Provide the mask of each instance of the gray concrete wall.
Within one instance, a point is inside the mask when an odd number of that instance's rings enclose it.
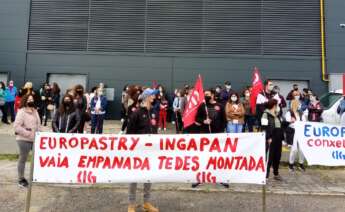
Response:
[[[345,73],[345,25],[341,28],[340,24],[345,24],[345,2],[344,0],[326,0],[325,6],[326,34],[326,39],[327,69],[329,73]]]
[[[65,73],[88,74],[88,87],[90,88],[100,82],[104,82],[108,87],[115,88],[115,101],[111,103],[110,107],[113,118],[118,116],[120,107],[119,106],[121,90],[126,83],[137,83],[145,85],[151,85],[153,80],[166,86],[170,91],[177,87],[182,87],[185,83],[193,84],[196,77],[199,73],[203,76],[205,87],[214,86],[218,84],[222,84],[227,80],[232,82],[234,89],[241,90],[245,86],[250,84],[252,71],[254,66],[258,66],[265,79],[300,80],[307,80],[314,91],[320,94],[326,90],[326,84],[320,81],[320,59],[312,57],[295,57],[291,58],[271,57],[235,56],[220,56],[190,55],[156,55],[132,54],[133,55],[116,54],[66,53],[32,52],[28,54],[28,80],[32,81],[36,84],[41,84],[42,80],[50,73]]]
[[[22,84],[24,79],[25,63],[26,59],[27,39],[27,34],[29,18],[29,4],[30,0],[1,0],[0,5],[0,72],[5,72],[9,73],[9,77],[15,80],[17,84]]]

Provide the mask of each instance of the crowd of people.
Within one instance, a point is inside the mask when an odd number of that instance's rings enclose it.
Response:
[[[153,88],[137,85],[126,85],[122,91],[121,133],[134,134],[154,134],[163,132],[167,130],[167,122],[172,122],[175,126],[176,133],[234,133],[264,131],[266,135],[267,169],[266,179],[270,177],[270,169],[273,168],[273,180],[283,180],[279,174],[279,167],[283,144],[290,148],[289,169],[292,173],[296,168],[305,172],[304,157],[297,144],[294,145],[294,121],[309,121],[318,122],[322,121],[321,115],[323,110],[317,96],[308,87],[301,90],[295,85],[286,97],[282,96],[278,85],[274,85],[271,81],[265,81],[263,90],[257,95],[255,109],[251,103],[252,87],[248,86],[241,92],[237,92],[231,88],[231,83],[227,81],[224,85],[204,90],[205,101],[199,107],[193,124],[185,128],[182,117],[193,90],[192,86],[186,85],[180,89],[176,89],[173,94],[169,94],[162,85],[158,85]],[[62,95],[58,84],[54,83],[50,84],[46,83],[36,92],[33,88],[32,83],[28,82],[21,88],[17,90],[12,80],[7,87],[0,81],[0,107],[2,114],[2,122],[8,125],[8,114],[10,114],[13,122],[20,154],[18,164],[19,185],[26,187],[28,183],[24,177],[25,162],[32,147],[35,133],[40,130],[41,125],[47,125],[47,120],[51,119],[53,133],[85,133],[85,123],[91,121],[91,133],[103,133],[103,123],[107,109],[107,100],[104,94],[104,84],[101,83],[91,89],[90,93],[86,93],[83,86],[77,85],[73,88],[69,89]],[[144,210],[154,212],[159,210],[149,203],[151,184],[147,183],[144,187]],[[135,211],[135,200],[137,183],[132,183],[129,190],[129,212]],[[339,113],[345,112],[345,97],[339,109]],[[297,166],[294,165],[298,154],[298,161]],[[199,186],[196,182],[192,187]],[[228,187],[227,183],[221,185]]]

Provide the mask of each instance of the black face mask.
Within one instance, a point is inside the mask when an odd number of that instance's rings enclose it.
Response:
[[[27,106],[32,108],[35,107],[35,106],[34,102],[27,102]]]
[[[207,104],[208,103],[211,101],[211,96],[205,96],[205,100]]]
[[[66,108],[70,108],[72,106],[72,102],[70,101],[64,101],[63,103]]]
[[[84,94],[83,93],[83,90],[77,90],[76,93],[80,95]]]
[[[295,91],[299,90],[297,89],[299,88],[294,88]]]

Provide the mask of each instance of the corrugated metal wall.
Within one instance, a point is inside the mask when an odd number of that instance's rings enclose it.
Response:
[[[32,0],[32,9],[29,50],[83,51],[157,53],[233,54],[266,55],[316,56],[320,55],[319,0],[166,0]]]

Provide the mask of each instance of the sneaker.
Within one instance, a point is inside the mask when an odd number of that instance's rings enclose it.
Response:
[[[155,207],[150,203],[149,202],[145,202],[143,206],[143,211],[148,212],[159,212],[159,209]]]
[[[175,125],[175,121],[170,122],[174,125]]]
[[[299,165],[298,169],[303,172],[305,172],[306,171],[304,165],[305,164],[299,164]]]
[[[294,172],[295,171],[294,166],[293,164],[289,164],[289,172]]]
[[[281,176],[278,174],[279,175],[275,175],[273,179],[277,181],[282,181],[283,180]]]
[[[122,123],[124,123],[125,120],[123,118],[119,121]]]
[[[161,131],[161,128],[158,128],[158,131]]]
[[[167,131],[167,128],[164,128],[164,131]]]
[[[128,207],[128,212],[136,212],[136,206],[134,204],[130,204]]]
[[[26,179],[24,177],[22,180],[21,178],[18,182],[18,184],[20,187],[27,188],[29,184],[28,183]]]
[[[226,188],[229,188],[229,184],[227,183],[221,183],[219,184]]]
[[[202,183],[193,183],[191,187],[194,188],[195,188],[201,184]]]
[[[120,135],[124,134],[124,131],[120,131],[119,133]]]

